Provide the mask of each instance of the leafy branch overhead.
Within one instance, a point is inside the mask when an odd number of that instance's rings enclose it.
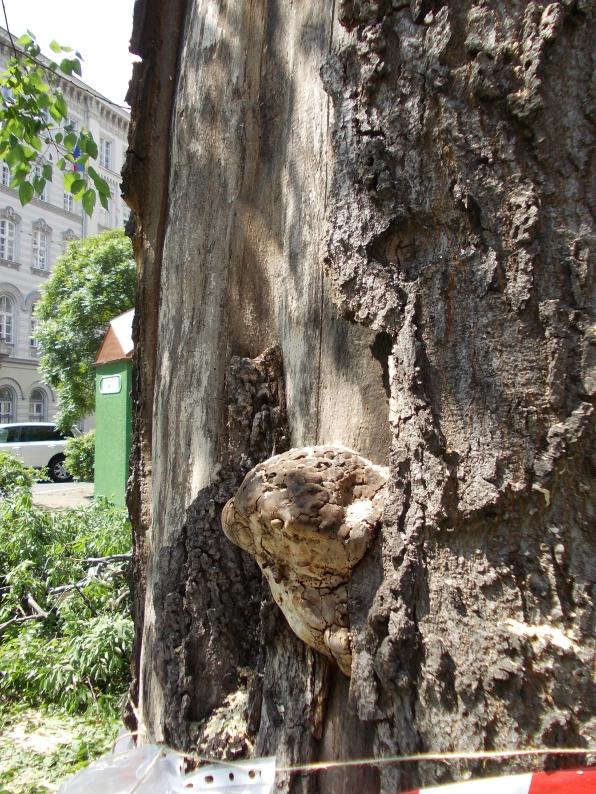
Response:
[[[53,52],[61,56],[59,62],[43,58],[34,36],[29,32],[17,39],[13,57],[8,60],[5,72],[0,75],[1,102],[0,109],[0,158],[9,166],[11,173],[11,187],[17,189],[21,203],[26,204],[33,198],[42,194],[47,182],[52,180],[52,164],[64,174],[64,190],[82,202],[83,210],[91,216],[98,197],[103,208],[107,209],[110,190],[107,183],[89,162],[98,158],[98,147],[90,131],[84,128],[78,129],[68,117],[68,107],[60,88],[60,77],[81,76],[81,55],[53,41],[50,46]]]

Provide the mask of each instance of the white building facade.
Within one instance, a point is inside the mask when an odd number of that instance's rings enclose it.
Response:
[[[69,110],[70,120],[80,128],[85,127],[91,132],[99,148],[99,162],[93,166],[109,184],[111,192],[108,210],[103,210],[98,201],[92,217],[84,214],[80,203],[64,190],[63,175],[58,169],[52,168],[52,180],[46,184],[44,194],[22,207],[16,191],[10,188],[10,172],[6,164],[0,161],[0,423],[22,421],[52,421],[56,408],[55,393],[43,380],[38,365],[38,350],[35,334],[34,306],[40,295],[40,287],[48,277],[57,259],[72,241],[109,229],[122,227],[128,216],[128,209],[120,197],[120,174],[126,153],[129,118],[127,111],[111,103],[81,81],[65,79],[61,87]],[[0,27],[0,70],[13,52],[7,33]],[[57,158],[57,152],[47,152],[44,162],[52,164]]]

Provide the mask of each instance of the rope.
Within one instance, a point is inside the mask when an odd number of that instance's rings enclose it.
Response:
[[[400,763],[440,761],[471,760],[484,760],[498,758],[505,758],[524,757],[536,755],[571,755],[596,753],[596,747],[592,748],[540,748],[513,750],[475,751],[459,753],[452,752],[446,753],[425,753],[393,756],[382,758],[371,758],[321,762],[283,767],[276,767],[276,772],[314,772],[322,770],[361,766],[377,766]]]
[[[555,747],[542,747],[527,749],[509,749],[484,751],[423,753],[391,756],[382,758],[371,758],[323,761],[287,766],[276,766],[276,773],[305,772],[309,773],[324,770],[364,766],[381,766],[400,763],[427,762],[469,760],[487,760],[499,758],[519,758],[540,755],[557,755],[564,756],[575,755],[596,754],[596,747],[559,748]],[[230,766],[236,762],[207,757],[191,752],[178,751],[161,744],[163,751],[171,752],[182,758],[195,760],[203,763]],[[137,736],[137,731],[119,735],[117,741],[127,736]],[[241,759],[245,762],[252,759]]]

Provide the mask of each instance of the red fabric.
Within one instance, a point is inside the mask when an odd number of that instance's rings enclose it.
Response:
[[[596,768],[590,768],[581,770],[562,770],[549,773],[539,773],[533,775],[530,787],[529,794],[596,794]]]
[[[577,770],[561,770],[553,772],[533,773],[528,794],[596,794],[596,767]],[[404,792],[404,794],[420,794],[421,789]],[[465,783],[462,783],[462,791],[465,791]],[[504,789],[503,794],[507,794]]]

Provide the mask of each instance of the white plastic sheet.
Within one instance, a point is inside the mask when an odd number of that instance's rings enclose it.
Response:
[[[228,765],[218,763],[203,767],[184,778],[184,788],[180,791],[193,792],[210,792],[214,794],[220,794],[220,792],[229,792],[235,794],[268,794],[272,793],[275,777],[275,757],[265,758],[243,761]]]
[[[134,792],[140,794],[174,794],[180,791],[182,760],[179,756],[154,745],[145,745],[123,753],[106,755],[85,768],[61,785],[57,794],[130,794]]]
[[[183,762],[181,756],[165,748],[152,745],[145,745],[127,751],[104,756],[63,783],[57,794],[191,794],[195,792],[242,794],[271,794],[275,776],[275,758],[256,759],[227,764],[223,763],[211,764],[187,775],[183,774]]]

